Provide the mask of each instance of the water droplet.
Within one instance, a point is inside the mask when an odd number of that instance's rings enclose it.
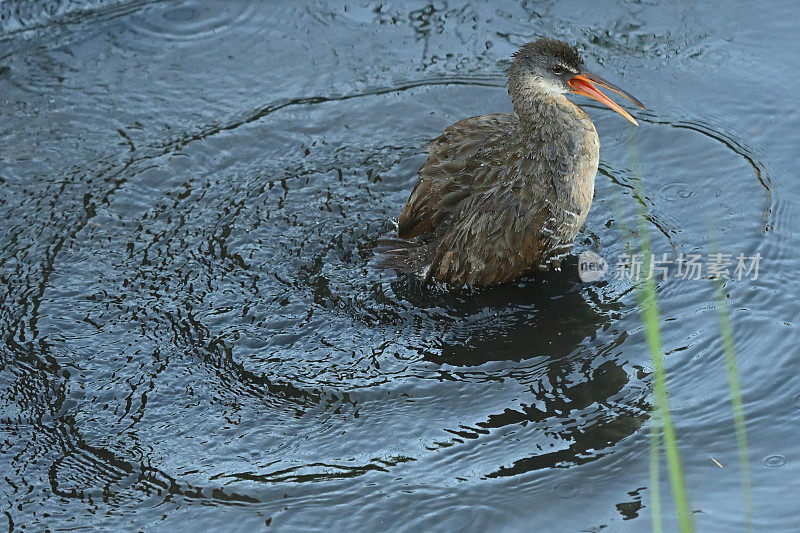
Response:
[[[786,460],[785,456],[778,454],[774,454],[776,455],[771,455],[764,458],[763,462],[764,466],[771,468],[777,468],[782,466],[786,464]]]

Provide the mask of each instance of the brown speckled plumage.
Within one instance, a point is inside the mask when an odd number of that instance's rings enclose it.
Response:
[[[526,45],[517,53],[509,71],[509,90],[516,113],[470,117],[453,124],[431,143],[427,160],[419,172],[419,179],[402,211],[398,223],[398,239],[389,239],[384,246],[384,265],[417,273],[427,278],[456,285],[488,286],[512,280],[534,269],[557,265],[586,219],[592,199],[599,158],[599,140],[594,126],[585,112],[565,97],[558,83],[581,71],[583,63],[576,51],[562,42],[544,39]],[[561,65],[564,73],[554,72]]]

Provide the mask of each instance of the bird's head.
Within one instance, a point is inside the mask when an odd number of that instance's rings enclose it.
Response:
[[[646,107],[637,99],[625,91],[585,69],[583,60],[576,49],[564,42],[547,38],[542,38],[526,44],[515,54],[509,70],[509,83],[510,91],[515,85],[522,91],[530,90],[555,94],[576,93],[595,99],[619,113],[633,124],[638,125],[631,115],[600,91],[597,86],[606,88],[622,96],[643,109]]]

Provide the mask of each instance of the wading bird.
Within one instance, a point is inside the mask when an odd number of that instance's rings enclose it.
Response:
[[[543,38],[524,45],[515,55],[508,71],[508,87],[515,113],[469,117],[452,125],[430,144],[428,158],[420,170],[416,184],[400,215],[396,238],[383,239],[380,246],[380,265],[453,285],[487,286],[507,282],[537,269],[558,268],[590,211],[599,159],[599,142],[596,130],[588,115],[564,95],[572,92],[598,100],[636,125],[634,118],[595,86],[607,88],[644,109],[644,105],[630,94],[585,69],[580,53],[564,42]]]

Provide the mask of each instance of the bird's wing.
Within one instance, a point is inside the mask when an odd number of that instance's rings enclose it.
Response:
[[[529,231],[529,227],[539,227],[550,215],[548,209],[538,202],[523,207],[518,196],[519,192],[509,186],[471,195],[456,209],[439,239],[432,242],[433,248],[427,273],[427,277],[456,284],[485,286],[508,281],[534,266],[544,250],[546,238],[534,231]]]
[[[419,173],[419,179],[403,209],[398,222],[398,237],[410,238],[434,232],[444,219],[467,197],[479,190],[482,182],[492,180],[493,174],[501,170],[502,165],[492,165],[493,154],[507,139],[516,126],[518,120],[515,114],[495,114],[467,118],[452,125],[430,144],[428,158]]]

